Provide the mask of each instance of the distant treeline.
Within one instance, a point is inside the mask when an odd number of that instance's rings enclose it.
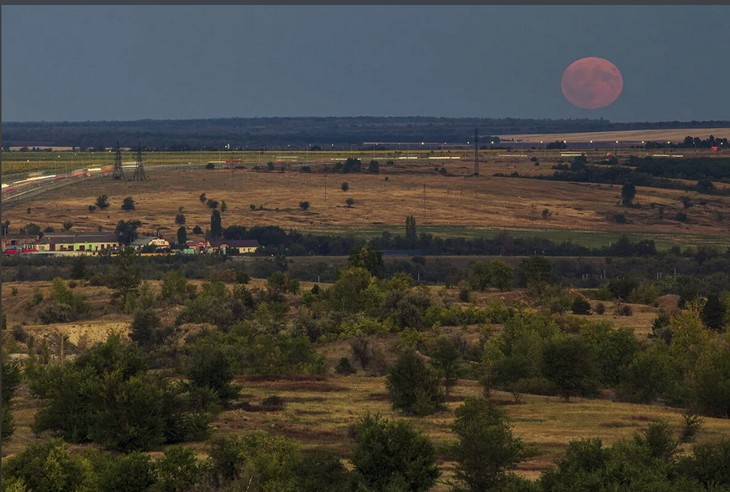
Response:
[[[223,229],[223,238],[228,239],[256,239],[263,246],[260,250],[261,255],[269,256],[274,255],[297,256],[311,255],[324,256],[330,255],[337,256],[347,255],[354,249],[367,245],[381,251],[407,251],[425,255],[486,255],[519,256],[541,255],[547,256],[623,257],[660,255],[653,240],[648,239],[633,241],[626,236],[622,236],[613,244],[592,248],[565,241],[557,243],[544,238],[534,237],[518,238],[505,233],[492,238],[439,237],[428,234],[415,235],[411,237],[385,232],[380,236],[369,240],[353,236],[334,236],[306,234],[293,230],[287,231],[276,226],[256,226],[248,228],[241,226],[231,226]],[[679,249],[675,248],[672,253],[680,255]]]
[[[437,117],[274,117],[270,118],[247,118],[73,122],[4,122],[2,130],[3,147],[31,147],[64,146],[82,148],[112,148],[118,140],[123,147],[135,146],[138,142],[148,150],[189,151],[196,150],[217,150],[229,145],[231,150],[293,145],[302,148],[330,148],[340,146],[360,145],[364,142],[426,142],[465,143],[473,138],[474,128],[479,127],[481,141],[494,140],[493,135],[509,133],[552,133],[685,128],[730,127],[730,121],[652,122],[615,123],[605,119],[442,118]]]
[[[522,176],[515,172],[509,175],[498,173],[494,176],[505,177],[527,177],[535,179],[622,185],[628,183],[638,186],[642,186],[691,191],[708,194],[730,194],[730,190],[715,188],[711,181],[730,182],[730,158],[663,158],[630,156],[621,166],[616,159],[602,163],[610,165],[589,165],[583,156],[578,156],[569,164],[559,164],[554,166],[555,172],[551,175],[542,175]],[[697,180],[695,185],[686,184],[676,180]]]

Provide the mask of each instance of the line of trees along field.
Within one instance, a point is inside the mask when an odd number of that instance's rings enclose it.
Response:
[[[637,122],[629,123],[613,122],[603,119],[551,119],[402,117],[275,117],[271,118],[237,118],[194,120],[154,120],[75,122],[3,122],[3,147],[29,147],[62,146],[85,148],[110,148],[119,140],[125,146],[135,145],[139,142],[147,149],[170,150],[217,150],[229,145],[232,150],[245,147],[250,149],[268,145],[293,145],[307,148],[314,146],[326,149],[332,145],[359,145],[365,142],[445,142],[462,144],[472,139],[475,127],[479,127],[483,141],[499,141],[498,137],[488,135],[519,133],[553,133],[656,129],[730,127],[729,121],[655,122]]]
[[[677,159],[630,156],[621,166],[615,157],[597,163],[589,164],[585,156],[577,156],[569,164],[565,163],[554,165],[555,172],[551,175],[522,176],[514,173],[509,177],[528,177],[534,179],[612,184],[624,184],[629,183],[635,186],[643,186],[691,191],[706,194],[726,195],[730,193],[725,189],[715,187],[712,181],[730,182],[730,158],[687,158]],[[695,185],[686,184],[678,180],[697,180]],[[496,176],[507,176],[501,173]]]
[[[23,366],[4,358],[3,433],[12,438],[13,426],[12,402],[22,381],[39,405],[32,428],[39,434],[59,437],[33,446],[3,463],[3,490],[120,490],[207,490],[429,490],[441,476],[438,459],[456,462],[452,487],[468,490],[723,490],[730,487],[730,440],[697,446],[690,453],[679,451],[702,430],[702,416],[730,418],[730,342],[727,333],[729,292],[684,299],[679,309],[656,317],[648,343],[639,341],[632,332],[585,316],[609,308],[630,316],[629,298],[654,295],[625,277],[608,281],[600,290],[572,293],[553,282],[552,263],[542,256],[525,257],[517,270],[501,260],[473,264],[461,285],[457,303],[444,291],[435,294],[402,271],[388,276],[381,252],[367,246],[353,250],[333,284],[305,288],[286,271],[274,271],[262,287],[250,288],[248,273],[239,265],[229,265],[198,288],[190,284],[180,269],[162,273],[159,289],[143,281],[142,261],[131,248],[113,259],[108,275],[100,276],[81,259],[73,260],[73,281],[55,279],[49,292],[36,291],[27,310],[45,324],[99,315],[78,288],[93,281],[109,288],[111,308],[132,318],[128,337],[117,335],[61,361],[50,356],[46,343],[37,343],[18,324],[9,330],[15,346],[23,345],[29,357]],[[352,356],[340,359],[334,370],[343,376],[356,372],[385,376],[384,388],[395,411],[418,418],[445,411],[446,398],[462,378],[478,381],[484,396],[467,399],[455,411],[450,445],[437,447],[411,423],[364,413],[352,430],[351,470],[332,453],[304,451],[298,442],[254,429],[241,436],[210,439],[204,460],[186,447],[166,447],[162,457],[154,459],[143,453],[167,445],[208,440],[215,417],[235,400],[243,388],[233,381],[239,375],[264,377],[323,376],[331,370],[317,348],[337,340],[349,343]],[[524,393],[558,396],[566,401],[610,391],[621,401],[669,405],[686,410],[679,435],[664,422],[653,423],[633,437],[606,448],[597,438],[571,442],[564,458],[533,482],[511,472],[530,450],[513,434],[508,416],[490,400],[495,389],[510,391],[518,401]],[[468,302],[475,291],[508,290],[519,276],[529,303],[510,306],[497,299],[479,307]],[[472,340],[440,327],[475,325],[502,327]],[[391,357],[372,342],[380,336],[397,336]],[[281,410],[287,403],[274,395],[260,404],[272,411]],[[181,337],[180,326],[192,323],[207,326]],[[81,452],[71,452],[65,443],[94,443]],[[162,314],[171,310],[177,314],[172,324],[162,323]]]

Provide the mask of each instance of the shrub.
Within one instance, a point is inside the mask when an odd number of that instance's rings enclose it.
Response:
[[[285,405],[284,401],[280,396],[273,395],[264,399],[260,404],[260,408],[266,411],[279,411],[284,409]]]
[[[615,313],[616,311],[616,315],[623,316],[632,316],[633,312],[633,310],[631,306],[626,304],[619,304],[616,308]]]
[[[97,197],[95,204],[99,209],[103,210],[109,207],[110,206],[107,195],[101,195]]]
[[[299,207],[304,211],[305,211],[310,207],[310,203],[307,201],[302,201],[299,203]]]
[[[602,303],[598,303],[595,308],[595,312],[600,315],[604,314],[606,309],[605,305]]]
[[[410,423],[403,421],[389,421],[376,416],[366,415],[354,429],[356,446],[352,459],[356,472],[371,490],[394,490],[423,491],[429,490],[435,483],[440,473],[435,464],[435,450],[430,440],[413,429]]]
[[[128,196],[124,198],[121,208],[126,211],[134,210],[135,208],[135,203],[132,197]]]
[[[21,490],[44,491],[93,490],[94,477],[87,462],[83,458],[72,455],[63,441],[59,439],[39,444],[30,444],[24,451],[9,459],[7,463],[3,463],[3,481],[11,479],[19,480],[24,486]]]
[[[175,446],[166,451],[164,457],[155,463],[156,490],[168,492],[182,492],[190,489],[202,479],[202,467],[198,462],[196,458],[195,453],[192,449]]]
[[[345,376],[353,374],[357,371],[355,368],[347,357],[342,357],[335,368],[335,372],[340,375],[345,375]]]
[[[400,410],[408,414],[419,415],[429,415],[443,408],[445,396],[441,389],[438,377],[431,368],[426,365],[415,351],[411,349],[407,349],[401,353],[386,379],[386,386],[389,393],[393,408]]]
[[[346,182],[342,182],[341,184],[341,188],[343,192],[347,192],[348,191],[350,187],[348,183]]]
[[[683,420],[683,425],[680,434],[680,442],[685,443],[693,442],[696,436],[701,430],[704,424],[704,420],[693,412],[687,411],[682,414]]]
[[[572,304],[571,309],[574,314],[581,315],[587,315],[591,313],[591,305],[586,299],[581,296],[576,296]]]

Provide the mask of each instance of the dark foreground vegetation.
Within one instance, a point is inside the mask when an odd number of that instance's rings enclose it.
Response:
[[[28,276],[38,269],[58,269],[59,276],[48,291],[36,291],[25,313],[46,324],[99,316],[99,306],[92,306],[80,288],[91,285],[107,288],[110,296],[103,309],[130,316],[129,335],[115,335],[89,348],[66,346],[66,357],[53,357],[46,342],[37,343],[20,325],[10,326],[3,348],[23,346],[28,356],[22,363],[5,361],[3,387],[3,433],[13,436],[12,403],[21,384],[38,404],[32,430],[48,439],[3,462],[3,490],[309,490],[398,491],[431,489],[442,475],[441,462],[455,463],[448,486],[466,490],[730,490],[730,440],[686,447],[702,429],[702,416],[730,418],[730,341],[725,332],[730,323],[728,283],[710,293],[702,273],[681,284],[699,288],[683,295],[678,307],[655,318],[648,341],[639,339],[630,331],[589,317],[610,308],[621,316],[632,316],[630,302],[653,304],[668,285],[681,289],[674,275],[659,280],[641,274],[642,263],[654,257],[625,258],[631,274],[604,279],[595,288],[576,292],[554,281],[555,264],[541,255],[522,258],[516,268],[499,259],[471,264],[458,278],[458,299],[420,284],[405,271],[388,272],[380,252],[368,246],[353,250],[329,285],[317,284],[304,289],[283,258],[264,261],[277,266],[260,287],[251,286],[249,264],[213,258],[192,263],[172,258],[145,262],[130,249],[113,258],[100,258],[93,267],[83,258],[55,265],[15,259]],[[394,409],[403,415],[419,417],[444,412],[448,396],[461,378],[480,382],[482,398],[468,398],[454,411],[450,444],[437,446],[409,420],[389,419],[363,411],[350,432],[350,467],[329,451],[305,449],[298,442],[256,428],[237,436],[216,437],[212,424],[223,409],[228,408],[246,386],[235,378],[325,377],[333,371],[344,376],[357,371],[384,376],[386,393]],[[678,434],[661,420],[609,447],[597,439],[571,441],[565,456],[533,482],[511,472],[531,451],[513,432],[507,414],[490,399],[496,389],[509,391],[518,399],[525,393],[560,397],[565,401],[610,392],[616,400],[672,406],[684,410],[684,425]],[[512,304],[496,299],[480,306],[469,301],[478,293],[507,290],[523,284],[524,300]],[[330,367],[318,349],[336,341],[349,343],[351,354]],[[273,395],[260,405],[275,412],[287,403]],[[373,342],[384,337],[397,338],[389,354]],[[203,457],[180,443],[207,441]],[[719,253],[714,259],[686,259],[701,271],[703,262],[729,260]],[[196,287],[185,274],[194,269],[207,280]],[[84,444],[81,451],[71,451],[66,443]],[[479,337],[464,336],[475,325]],[[143,279],[160,278],[158,287]],[[712,274],[728,275],[726,266]],[[163,450],[156,458],[144,452]],[[409,261],[422,267],[426,260]]]

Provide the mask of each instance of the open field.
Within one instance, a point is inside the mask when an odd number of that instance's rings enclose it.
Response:
[[[699,137],[705,139],[711,135],[720,138],[730,138],[730,128],[693,128],[691,129],[634,130],[599,132],[565,133],[533,134],[513,134],[497,135],[503,139],[516,139],[517,141],[539,143],[540,141],[551,142],[558,140],[566,140],[570,142],[587,142],[592,140],[596,142],[610,142],[618,140],[622,142],[634,142],[648,141],[663,142],[670,141],[674,143],[681,142],[686,136]]]
[[[427,145],[401,145],[383,151],[376,148],[324,151],[280,149],[276,150],[211,151],[143,152],[143,161],[148,167],[163,164],[203,164],[214,161],[219,166],[230,160],[234,165],[257,166],[265,167],[270,161],[277,166],[292,164],[333,164],[351,157],[361,159],[365,165],[372,159],[379,160],[381,165],[388,161],[412,161],[415,157],[420,161],[435,165],[454,163],[473,164],[474,151],[471,146],[462,144],[451,146],[431,143]],[[671,140],[676,143],[688,135],[701,135],[691,130],[653,130],[649,131],[580,133],[529,135],[504,135],[505,139],[516,139],[516,142],[506,141],[501,143],[502,149],[483,148],[479,150],[480,160],[489,162],[507,157],[511,162],[522,157],[536,157],[542,161],[553,163],[561,159],[561,153],[579,151],[594,159],[604,156],[609,152],[621,155],[646,154],[640,143],[646,132],[668,132],[659,141]],[[9,177],[19,173],[40,172],[68,172],[82,168],[112,166],[116,155],[113,151],[84,152],[65,150],[47,151],[23,151],[3,152],[2,161],[3,183]],[[728,154],[728,149],[721,152],[710,152],[706,149],[678,149],[677,152],[694,156],[709,156],[714,157]],[[128,166],[134,165],[136,154],[135,149],[123,149],[122,154],[123,165]],[[540,142],[548,143],[556,140],[567,140],[568,149],[546,149]],[[715,137],[728,137],[730,129],[716,129]],[[615,140],[623,141],[624,145],[614,145]],[[595,146],[588,145],[589,140],[595,140]]]
[[[467,162],[445,163],[449,175],[443,176],[434,171],[434,165],[422,163],[381,167],[380,174],[356,173],[325,173],[315,164],[311,173],[299,172],[300,166],[290,164],[282,171],[255,171],[250,168],[205,170],[200,166],[178,169],[148,168],[149,180],[144,182],[118,182],[110,177],[90,180],[75,186],[51,191],[15,206],[6,206],[3,217],[11,221],[11,231],[31,222],[57,229],[69,218],[77,231],[113,230],[119,220],[137,219],[142,222],[141,230],[173,238],[177,227],[173,222],[180,206],[184,209],[189,230],[197,224],[204,229],[209,227],[210,209],[199,201],[199,194],[206,193],[207,198],[226,202],[228,209],[223,215],[223,225],[275,225],[307,232],[333,234],[352,233],[374,236],[383,232],[402,233],[404,218],[411,213],[416,217],[419,231],[448,236],[476,236],[493,235],[504,231],[523,236],[537,235],[557,241],[570,240],[593,246],[607,244],[622,234],[654,238],[660,246],[713,244],[724,246],[730,231],[730,197],[702,195],[675,190],[639,187],[635,201],[641,206],[630,208],[620,207],[620,186],[492,177],[494,173],[518,172],[522,174],[548,172],[547,165],[535,166],[529,159],[497,158],[481,163],[481,177],[469,176],[473,166]],[[111,208],[91,213],[86,209],[101,193],[109,196]],[[133,196],[138,210],[126,213],[119,208],[124,196]],[[685,211],[679,198],[689,195],[698,204]],[[687,212],[689,219],[684,223],[673,220],[676,212]],[[613,215],[624,213],[629,223],[615,224]],[[305,212],[298,207],[301,201],[308,201],[311,207]],[[354,207],[346,207],[345,198],[355,199]],[[343,192],[339,185],[346,180],[350,191]],[[546,220],[541,216],[545,208],[551,214]],[[659,217],[659,207],[664,207],[664,220]]]

